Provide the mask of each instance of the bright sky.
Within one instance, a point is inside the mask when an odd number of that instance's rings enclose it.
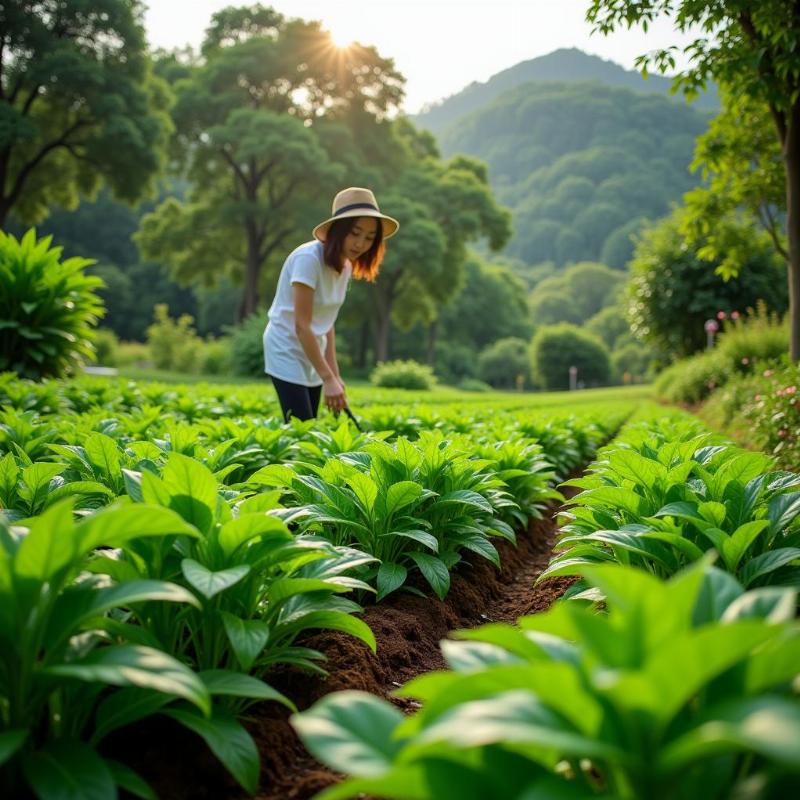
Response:
[[[320,20],[340,45],[354,41],[375,46],[382,56],[394,59],[395,65],[406,78],[406,112],[417,113],[423,105],[458,92],[472,81],[484,82],[494,74],[516,64],[563,47],[575,47],[633,69],[635,57],[643,52],[672,44],[684,45],[690,37],[679,38],[667,20],[652,26],[646,36],[640,29],[618,32],[608,37],[593,34],[584,16],[590,0],[271,0],[262,0],[287,16]],[[150,0],[145,24],[152,47],[174,48],[190,44],[198,47],[213,13],[226,6],[255,4],[254,0]]]

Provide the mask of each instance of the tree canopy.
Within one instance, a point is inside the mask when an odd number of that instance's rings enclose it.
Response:
[[[134,202],[154,188],[154,180],[164,166],[166,146],[171,127],[168,109],[172,98],[165,83],[153,76],[146,50],[142,21],[143,5],[135,0],[24,0],[0,4],[0,226],[12,210],[16,218],[27,223],[42,220],[53,206],[75,208],[81,194],[92,195],[104,180],[118,198]]]
[[[765,105],[768,109],[781,150],[785,174],[789,309],[791,322],[790,353],[793,360],[800,360],[800,14],[795,0],[685,0],[591,0],[587,15],[595,30],[607,35],[620,27],[646,26],[665,15],[673,20],[677,30],[683,32],[699,30],[698,34],[683,50],[689,65],[674,78],[674,87],[693,97],[713,79],[728,93]],[[676,69],[676,45],[641,55],[637,61],[645,73],[651,66],[662,73]],[[731,269],[736,263],[730,262],[726,266]]]

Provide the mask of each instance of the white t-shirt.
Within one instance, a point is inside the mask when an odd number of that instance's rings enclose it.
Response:
[[[340,274],[323,262],[323,244],[317,240],[301,245],[288,256],[282,268],[273,302],[268,313],[269,320],[263,336],[265,372],[279,379],[306,386],[319,386],[322,381],[304,351],[295,331],[295,317],[292,283],[302,283],[314,289],[311,329],[317,338],[321,351],[324,355],[327,342],[327,334],[334,325],[345,297],[353,266],[347,260]]]

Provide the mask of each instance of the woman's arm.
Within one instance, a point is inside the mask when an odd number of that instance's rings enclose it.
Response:
[[[325,355],[325,360],[335,375],[341,382],[341,378],[338,365],[335,340],[335,327],[332,326],[327,335],[327,339]]]
[[[345,392],[338,376],[338,366],[334,369],[323,355],[316,337],[311,328],[311,324],[313,308],[314,289],[304,284],[298,283],[292,283],[295,318],[295,332],[306,355],[323,381],[323,390],[326,406],[336,413],[343,409],[346,403]]]

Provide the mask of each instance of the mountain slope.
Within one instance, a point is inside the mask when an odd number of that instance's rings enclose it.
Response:
[[[659,75],[652,75],[645,81],[638,72],[625,69],[617,64],[574,48],[557,50],[547,55],[522,62],[493,76],[485,83],[474,82],[458,93],[449,97],[412,118],[415,124],[438,135],[458,119],[489,104],[506,91],[531,81],[551,81],[570,82],[597,81],[607,86],[626,88],[637,92],[669,95],[670,79]],[[718,105],[717,92],[711,91],[699,97],[692,105],[704,109],[715,109]]]

